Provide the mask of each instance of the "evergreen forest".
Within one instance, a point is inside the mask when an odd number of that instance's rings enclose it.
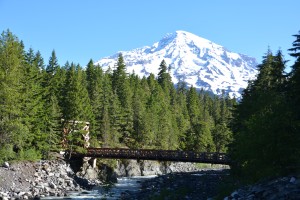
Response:
[[[244,90],[241,100],[232,99],[226,95],[216,96],[203,91],[199,91],[194,87],[187,87],[186,82],[179,82],[175,87],[172,82],[167,63],[162,59],[160,66],[153,66],[159,69],[159,74],[151,74],[147,77],[139,77],[135,74],[128,74],[122,54],[119,55],[117,65],[105,71],[91,60],[84,66],[71,62],[66,62],[62,67],[58,63],[58,58],[54,50],[48,60],[44,59],[40,52],[30,48],[26,50],[24,43],[10,31],[6,30],[0,35],[0,162],[12,160],[26,160],[49,159],[49,152],[63,150],[62,141],[62,132],[65,121],[76,120],[90,123],[90,142],[92,147],[110,147],[156,149],[189,150],[201,152],[227,152],[232,160],[232,168],[234,173],[254,180],[268,176],[284,174],[299,170],[300,159],[300,33],[295,35],[295,39],[289,53],[297,60],[292,64],[290,73],[285,73],[287,62],[279,50],[275,55],[269,49],[264,56],[262,63],[257,66],[259,72],[256,80],[250,81],[248,87]],[[82,146],[81,131],[73,132],[68,137],[69,147]]]

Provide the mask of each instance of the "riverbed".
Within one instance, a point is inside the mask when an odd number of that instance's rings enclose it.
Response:
[[[77,200],[86,199],[105,199],[107,200],[126,199],[130,200],[135,199],[153,199],[151,198],[160,199],[207,199],[216,196],[218,193],[219,186],[225,178],[229,175],[228,170],[204,170],[206,171],[173,173],[157,176],[142,176],[118,178],[118,182],[114,184],[103,185],[98,187],[96,187],[89,191],[75,192],[68,192],[66,197],[47,197],[41,199],[79,199]]]
[[[190,175],[189,173],[178,173],[178,171],[188,170],[196,177],[201,175],[197,174],[199,170],[191,165],[176,163],[176,167],[171,164],[168,168],[162,168],[158,163],[144,163],[143,167],[143,171],[139,171],[140,165],[133,165],[130,161],[126,166],[120,165],[118,171],[122,173],[118,174],[118,177],[128,176],[131,178],[119,178],[117,184],[105,185],[103,180],[98,178],[91,179],[74,173],[69,164],[62,160],[54,160],[52,161],[24,162],[13,163],[5,167],[0,167],[0,199],[48,199],[121,199],[144,199],[148,196],[147,192],[150,192],[151,195],[158,194],[163,191],[178,187],[178,183],[170,184],[169,188],[163,189],[164,184],[160,185],[159,183],[167,183],[170,175],[160,175],[164,173],[177,174],[174,178],[178,177],[184,181],[183,174]],[[83,173],[91,175],[99,173],[89,166],[84,172],[88,172],[92,171],[94,173]],[[157,176],[135,176],[131,174],[149,175],[150,172]],[[179,192],[183,189],[179,186]],[[148,187],[144,184],[150,184]]]
[[[275,177],[272,179],[259,182],[251,186],[239,186],[239,189],[225,192],[220,191],[220,186],[226,186],[228,191],[228,184],[231,179],[228,169],[216,169],[198,170],[187,172],[176,172],[174,167],[169,168],[171,172],[165,175],[147,176],[138,176],[118,178],[117,184],[105,184],[99,179],[92,180],[86,179],[76,176],[68,164],[63,161],[41,161],[37,162],[23,162],[13,163],[9,166],[0,167],[0,199],[6,200],[13,199],[111,199],[136,200],[163,199],[210,199],[218,195],[219,198],[227,196],[227,199],[237,198],[246,199],[300,199],[300,174],[292,174],[286,177]],[[237,180],[232,180],[235,185],[235,181],[240,182]],[[186,165],[183,169],[187,170]],[[155,172],[160,172],[156,169]]]
[[[127,197],[129,197],[129,192],[131,196],[132,195],[136,194],[137,195],[140,191],[141,193],[141,183],[145,181],[150,180],[156,177],[158,177],[154,175],[152,176],[144,176],[126,177],[118,178],[118,179],[117,183],[113,184],[109,184],[95,187],[91,190],[87,191],[83,191],[79,192],[73,191],[67,193],[67,196],[63,197],[48,197],[40,198],[44,200],[64,199],[68,199],[81,200],[81,199],[88,200],[98,200],[102,199],[109,200],[123,199]]]
[[[218,195],[220,187],[220,185],[224,183],[224,180],[228,178],[229,174],[229,170],[202,170],[204,171],[193,172],[189,172],[171,173],[146,180],[141,182],[140,191],[137,193],[132,193],[129,191],[125,199],[136,199],[140,200],[157,199],[192,199],[190,200],[199,199],[207,199],[212,198]]]

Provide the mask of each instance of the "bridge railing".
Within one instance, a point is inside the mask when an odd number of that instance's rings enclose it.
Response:
[[[79,153],[73,152],[71,156],[80,157],[96,157],[101,158],[124,159],[128,159],[151,160],[169,161],[192,162],[197,162],[217,164],[229,164],[230,160],[225,153],[195,152],[191,151],[169,150],[159,150],[141,149],[137,150],[137,149],[113,148],[88,148],[86,153]]]

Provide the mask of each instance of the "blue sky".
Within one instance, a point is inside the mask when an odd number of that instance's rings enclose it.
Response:
[[[9,29],[24,43],[27,50],[31,46],[35,51],[40,50],[47,64],[52,50],[55,49],[60,64],[63,65],[67,61],[78,63],[85,66],[91,58],[96,61],[106,56],[110,56],[120,50],[128,50],[153,44],[158,41],[166,34],[181,30],[190,32],[219,44],[234,52],[242,53],[254,57],[260,62],[268,47],[275,53],[280,47],[286,59],[291,59],[286,50],[291,47],[294,40],[292,36],[300,31],[300,0],[253,0],[249,1],[235,0],[153,0],[149,1],[133,0],[81,0],[53,0],[49,1],[33,0],[0,0],[0,31]]]

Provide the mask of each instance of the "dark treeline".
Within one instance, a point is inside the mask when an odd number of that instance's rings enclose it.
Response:
[[[266,177],[283,175],[300,172],[300,74],[300,31],[299,34],[295,35],[296,39],[289,50],[291,56],[295,57],[296,61],[291,65],[291,71],[288,75],[284,72],[287,61],[284,60],[282,53],[279,50],[275,55],[269,50],[263,58],[262,62],[258,67],[259,73],[256,80],[251,81],[243,93],[242,100],[236,108],[233,114],[232,130],[234,139],[229,149],[230,155],[234,162],[233,170],[237,175],[242,176],[251,181],[255,181],[261,178]]]
[[[165,61],[161,62],[160,66],[152,66],[159,68],[159,74],[141,78],[134,74],[127,74],[122,54],[118,59],[117,65],[112,69],[105,71],[99,66],[94,66],[92,59],[85,68],[77,64],[67,62],[64,66],[60,66],[54,50],[46,64],[39,51],[35,51],[31,48],[26,51],[22,42],[8,30],[3,32],[0,38],[0,161],[20,159],[34,159],[47,158],[50,151],[56,151],[62,149],[61,143],[62,139],[62,121],[77,120],[90,122],[91,146],[96,147],[119,147],[161,149],[175,149],[201,151],[209,151],[226,152],[228,143],[232,140],[232,134],[227,125],[232,117],[232,109],[236,104],[236,100],[224,95],[219,97],[210,95],[203,91],[198,91],[193,87],[187,88],[185,82],[180,82],[174,87]],[[70,144],[80,144],[81,132],[74,132],[69,137]]]

